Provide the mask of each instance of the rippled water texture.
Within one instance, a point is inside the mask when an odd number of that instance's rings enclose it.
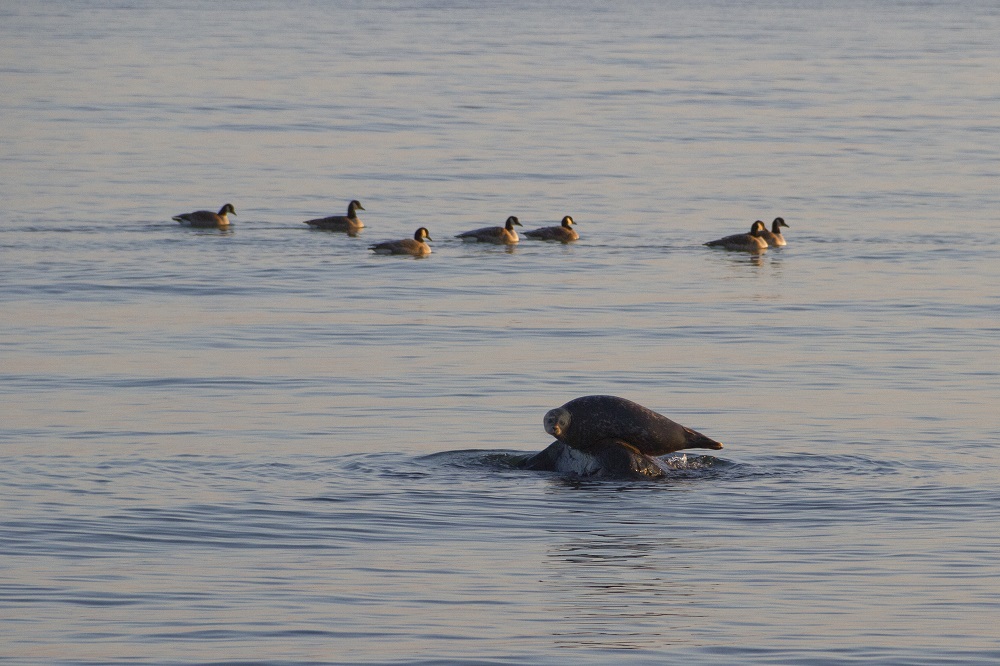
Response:
[[[407,3],[123,3],[59,1],[0,7],[0,658],[16,663],[521,664],[960,664],[1000,662],[998,434],[1000,318],[998,9],[990,3],[847,2]],[[518,469],[515,461],[550,444],[540,422],[546,410],[591,392],[626,396],[726,444],[724,449],[676,455],[664,480],[590,479]],[[502,222],[511,214],[531,230],[573,215],[582,239],[570,245],[523,240],[515,249],[462,243],[456,233]],[[756,257],[706,248],[703,243],[781,215],[789,244]],[[433,253],[424,259],[375,256],[369,243],[411,236],[419,225],[431,230]],[[238,212],[229,231],[181,229],[171,216],[230,202]],[[344,213],[351,198],[362,201],[365,230],[357,237],[308,229],[303,220]]]

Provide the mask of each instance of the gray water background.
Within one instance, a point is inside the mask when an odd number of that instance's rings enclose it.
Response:
[[[523,664],[683,663],[688,664],[994,663],[1000,659],[998,425],[1000,397],[1000,212],[1000,9],[988,2],[424,2],[55,2],[0,5],[0,661],[12,663]],[[545,410],[590,392],[624,395],[726,443],[718,453],[693,451],[661,482],[591,481],[512,469],[511,458],[549,444],[540,422]],[[512,250],[459,243],[454,234],[518,215],[527,228],[557,223],[567,213],[578,222],[582,240],[569,246],[525,240]],[[788,246],[757,257],[711,250],[701,243],[780,215],[789,222]],[[308,230],[302,220],[343,212],[350,198],[362,200],[367,227],[358,238]],[[431,231],[433,254],[422,260],[374,256],[368,243],[409,236],[421,224]],[[181,229],[170,216],[229,202],[238,212],[230,233]]]

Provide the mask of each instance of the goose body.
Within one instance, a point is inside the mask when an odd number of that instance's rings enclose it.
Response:
[[[769,231],[765,229],[762,235],[768,245],[777,247],[784,246],[787,244],[781,233],[781,227],[790,228],[785,222],[782,217],[776,217],[772,223],[772,229]]]
[[[706,246],[713,247],[720,247],[729,250],[755,252],[761,252],[767,249],[768,245],[763,237],[766,227],[762,221],[758,220],[753,223],[750,233],[738,234],[732,235],[705,243]]]
[[[234,207],[229,203],[227,203],[216,213],[204,210],[176,215],[172,219],[183,225],[198,228],[213,228],[228,227],[230,223],[228,217],[229,214],[236,215]]]
[[[519,238],[514,226],[523,226],[515,215],[508,217],[504,226],[486,227],[458,234],[456,237],[466,241],[479,242],[485,242],[497,244],[514,244],[519,242]]]
[[[571,227],[576,223],[571,216],[565,216],[559,226],[555,226],[545,227],[524,232],[526,237],[544,240],[551,240],[560,241],[565,243],[577,240],[579,236],[576,230]]]
[[[359,231],[365,226],[362,221],[358,218],[356,210],[365,210],[358,200],[353,200],[349,203],[346,216],[332,216],[305,221],[304,223],[316,229],[335,231],[342,231],[350,233]]]
[[[378,254],[395,255],[399,255],[424,256],[431,253],[431,249],[426,241],[431,239],[428,230],[424,227],[420,227],[415,232],[413,238],[399,240],[387,241],[371,245],[369,248]]]

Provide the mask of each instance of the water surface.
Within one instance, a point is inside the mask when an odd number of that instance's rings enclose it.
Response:
[[[0,151],[0,353],[0,654],[15,663],[547,664],[580,663],[940,664],[997,662],[997,448],[999,271],[996,7],[981,2],[824,5],[816,2],[510,3],[488,8],[474,3],[86,3],[62,1],[0,10]],[[725,443],[722,451],[691,451],[664,481],[599,481],[517,470],[511,460],[549,444],[540,422],[546,410],[590,392],[624,395]],[[571,245],[524,241],[512,250],[463,244],[453,235],[517,215],[527,228],[557,223],[567,213],[578,222],[581,240]],[[757,257],[709,250],[701,243],[780,215],[789,222],[788,246]],[[368,243],[411,236],[417,225],[431,230],[433,254],[420,260],[372,255]],[[181,229],[170,216],[229,202],[239,213],[228,232]],[[354,197],[365,205],[361,236],[311,231],[301,221],[342,212]]]

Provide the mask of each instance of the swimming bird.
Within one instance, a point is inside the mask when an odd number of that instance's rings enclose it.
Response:
[[[522,226],[516,216],[509,216],[506,221],[505,226],[486,227],[458,234],[456,237],[467,241],[480,242],[487,242],[497,244],[514,244],[519,242],[519,238],[514,226]]]
[[[749,233],[732,235],[705,243],[706,246],[713,247],[721,247],[728,250],[746,251],[758,253],[767,249],[768,245],[762,236],[766,229],[765,225],[761,220],[757,220],[753,224]]]
[[[768,244],[770,246],[785,246],[786,242],[782,235],[780,228],[782,227],[789,228],[782,217],[776,217],[772,222],[772,231],[764,230],[762,236]]]
[[[188,213],[176,215],[172,219],[183,225],[199,228],[210,228],[227,227],[230,223],[228,217],[229,214],[236,215],[234,207],[229,203],[227,203],[216,213],[204,210]]]
[[[314,228],[318,229],[334,231],[342,231],[350,233],[358,231],[365,226],[362,221],[358,218],[356,210],[365,210],[359,201],[353,200],[349,203],[346,216],[333,216],[305,221],[304,223]]]
[[[406,239],[382,242],[370,246],[371,250],[378,254],[408,255],[417,256],[423,256],[431,253],[431,247],[424,241],[432,240],[426,227],[421,227],[416,230],[412,239]]]
[[[525,237],[546,240],[557,240],[565,243],[577,240],[579,236],[576,230],[571,227],[576,223],[571,216],[565,216],[562,220],[561,225],[540,228],[524,232]]]

